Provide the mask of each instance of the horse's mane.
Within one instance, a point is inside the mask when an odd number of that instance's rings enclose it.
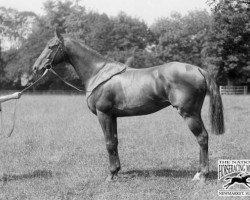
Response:
[[[70,40],[79,44],[80,44],[80,46],[87,50],[89,52],[93,55],[105,60],[108,62],[113,63],[115,63],[123,66],[127,64],[124,64],[120,62],[116,61],[111,58],[110,59],[107,55],[106,57],[102,55],[97,51],[86,45],[84,41],[83,40],[74,38],[68,37]]]
[[[102,58],[105,59],[105,57],[95,50],[90,47],[86,45],[84,41],[80,39],[74,39],[74,41],[79,43],[80,45],[81,46],[86,49],[92,54]]]

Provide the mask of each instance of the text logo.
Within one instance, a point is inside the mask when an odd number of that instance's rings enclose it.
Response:
[[[250,196],[250,160],[219,160],[218,163],[218,180],[222,180],[224,184],[223,185],[223,189],[219,190],[218,193],[219,196]]]

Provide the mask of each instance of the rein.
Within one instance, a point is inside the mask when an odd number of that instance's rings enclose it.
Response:
[[[9,137],[11,136],[14,130],[15,126],[16,119],[16,115],[17,105],[18,99],[16,99],[15,102],[13,115],[12,120],[13,122],[10,130],[6,135],[5,137],[1,137],[0,139],[2,139],[6,137],[6,136]],[[43,76],[41,76],[34,82],[30,84],[25,88],[19,92],[20,94],[20,96],[26,91],[38,82],[47,74],[48,70],[46,69],[42,75]],[[1,135],[3,135],[3,118],[1,106],[1,102],[0,104],[0,109],[1,125]]]
[[[80,89],[67,81],[63,78],[55,71],[53,70],[52,65],[53,64],[49,64],[49,67],[47,67],[47,70],[51,71],[55,76],[56,76],[67,85],[80,92],[88,92],[90,91]],[[101,69],[106,66],[107,62],[107,59],[106,61],[101,68]]]
[[[52,69],[52,67],[48,69],[50,71],[55,75],[62,81],[67,85],[80,92],[84,92],[84,90],[80,89],[72,84],[68,82],[64,79]]]

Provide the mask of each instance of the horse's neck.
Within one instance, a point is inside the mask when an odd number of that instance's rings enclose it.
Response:
[[[81,80],[85,83],[87,83],[89,79],[95,75],[102,68],[106,61],[106,59],[100,55],[99,55],[93,51],[90,50],[83,45],[73,40],[68,39],[66,43],[65,41],[66,53],[67,55],[70,63],[75,69],[77,73]]]

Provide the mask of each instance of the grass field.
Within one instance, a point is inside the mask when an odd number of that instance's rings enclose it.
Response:
[[[102,200],[131,199],[141,200],[152,199],[226,199],[217,197],[217,190],[222,188],[223,183],[217,180],[217,160],[222,158],[235,159],[250,159],[250,138],[249,134],[250,126],[250,96],[223,96],[225,114],[226,132],[223,136],[210,135],[209,151],[211,172],[208,181],[204,184],[190,181],[195,174],[198,164],[199,147],[195,139],[184,123],[182,119],[172,107],[167,108],[151,115],[137,117],[121,118],[118,121],[119,150],[122,167],[119,180],[108,183],[104,181],[108,173],[108,161],[103,134],[96,118],[87,108],[85,97],[81,96],[53,95],[24,95],[18,103],[16,128],[11,138],[0,140],[0,168],[3,174],[0,184],[0,199],[37,199],[41,200],[58,199],[98,199]],[[13,109],[14,101],[3,104],[5,119],[5,125],[10,125],[10,113]],[[207,98],[203,108],[203,118],[208,131],[210,131],[208,120],[208,103]]]

